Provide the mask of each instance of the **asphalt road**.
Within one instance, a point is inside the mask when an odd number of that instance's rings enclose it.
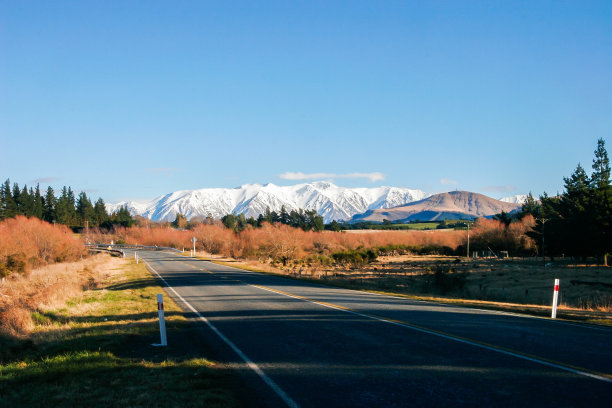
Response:
[[[348,407],[465,406],[501,407],[547,406],[554,407],[612,407],[612,328],[520,316],[490,311],[450,306],[322,286],[228,267],[167,252],[138,251],[153,273],[168,286],[167,291],[187,313],[202,325],[202,345],[243,376],[250,406]]]

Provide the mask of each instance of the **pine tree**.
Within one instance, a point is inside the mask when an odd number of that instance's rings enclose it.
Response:
[[[612,186],[610,183],[611,170],[608,156],[603,139],[599,139],[595,152],[595,156],[592,167],[593,171],[590,182],[592,188],[591,195],[592,204],[591,215],[594,237],[593,247],[596,248],[598,255],[605,255],[612,252]]]
[[[4,184],[2,191],[4,204],[3,202],[3,218],[10,218],[14,217],[18,214],[18,210],[17,203],[15,202],[13,193],[11,192],[10,181],[11,180],[7,179]],[[17,191],[19,191],[18,188],[17,186]]]
[[[85,192],[81,192],[78,197],[76,203],[76,212],[77,224],[81,226],[92,226],[94,223],[94,208],[91,202],[87,196]]]
[[[598,141],[593,162],[593,172],[590,177],[579,163],[570,177],[564,178],[564,193],[556,197],[550,197],[545,194],[540,198],[540,206],[529,201],[523,207],[523,213],[532,213],[536,218],[536,225],[528,235],[532,237],[547,256],[564,254],[584,257],[591,256],[604,256],[612,251],[612,187],[610,183],[611,169],[604,142],[602,138]]]
[[[40,191],[40,187],[38,183],[34,192],[33,197],[33,216],[37,217],[39,219],[43,219],[43,200]]]
[[[74,226],[78,224],[76,210],[75,205],[76,207],[76,201],[74,193],[70,186],[68,187],[67,198],[67,211],[68,219],[66,225],[70,226]]]
[[[5,214],[6,210],[6,201],[5,184],[7,183],[3,183],[0,187],[0,220],[2,220],[6,218]]]
[[[23,214],[21,202],[21,193],[19,187],[17,183],[13,183],[12,197],[13,201],[15,204],[15,214],[11,216],[21,215]]]
[[[113,224],[118,224],[124,227],[130,227],[133,225],[134,221],[127,207],[128,206],[122,206],[116,213],[111,216],[111,220]]]
[[[104,201],[101,197],[96,202],[94,206],[94,225],[99,226],[103,225],[107,222],[109,217],[107,212],[106,209]]]
[[[68,190],[64,185],[62,192],[60,196],[57,200],[56,207],[56,212],[57,222],[66,225],[68,225],[70,221],[69,202],[68,194]]]
[[[20,195],[20,200],[19,205],[20,209],[20,213],[28,217],[33,217],[34,205],[33,193],[32,189],[28,189],[25,184]]]
[[[45,196],[43,200],[43,220],[44,220],[50,223],[52,222],[57,221],[56,206],[56,199],[54,193],[54,191],[50,185],[47,189]]]

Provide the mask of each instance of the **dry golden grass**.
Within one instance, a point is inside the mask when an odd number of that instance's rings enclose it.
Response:
[[[96,287],[102,281],[109,278],[123,261],[118,258],[112,258],[104,253],[81,261],[49,265],[32,271],[26,274],[11,274],[0,286],[0,331],[13,335],[25,335],[33,329],[32,312],[55,308],[64,305],[67,300],[81,296],[84,290]]]
[[[222,370],[216,369],[216,364],[207,360],[199,343],[199,329],[189,321],[169,296],[165,298],[166,322],[171,347],[157,348],[150,345],[159,338],[156,295],[164,291],[142,263],[137,265],[131,260],[100,255],[83,262],[59,265],[34,271],[26,277],[16,276],[8,280],[3,288],[11,290],[10,307],[4,311],[4,328],[10,330],[0,335],[0,405],[22,407],[59,406],[116,407],[120,406],[215,407],[245,406],[239,403],[235,391],[239,386]],[[67,285],[78,292],[60,290]],[[27,296],[22,303],[13,296]]]

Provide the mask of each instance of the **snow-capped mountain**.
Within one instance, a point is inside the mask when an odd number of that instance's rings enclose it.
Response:
[[[277,186],[273,184],[249,184],[233,189],[215,188],[177,191],[149,201],[129,201],[106,205],[108,211],[113,212],[126,205],[132,215],[139,215],[157,221],[174,221],[178,212],[190,219],[197,216],[220,218],[228,214],[243,214],[247,217],[257,217],[269,207],[271,211],[280,211],[283,205],[287,211],[302,209],[307,210],[315,209],[324,219],[327,224],[333,220],[349,220],[354,215],[373,209],[394,207],[422,199],[430,195],[420,190],[391,187],[359,188],[346,188],[337,186],[330,182],[315,182],[286,186]]]
[[[528,195],[524,194],[519,194],[521,195],[517,195],[506,197],[499,199],[499,201],[516,204],[523,204],[526,202]]]

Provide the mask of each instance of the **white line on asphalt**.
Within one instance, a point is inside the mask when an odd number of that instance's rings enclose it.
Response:
[[[266,375],[260,367],[251,360],[232,342],[224,335],[207,319],[202,315],[189,303],[171,286],[167,282],[146,260],[145,263],[150,270],[154,272],[157,277],[164,282],[164,283],[187,307],[199,317],[199,319],[203,322],[229,346],[269,387],[290,407],[297,408],[298,404],[287,395],[271,378]]]
[[[516,353],[492,346],[445,334],[414,326],[407,324],[362,313],[309,299],[297,296],[260,286],[244,283],[248,285],[263,290],[299,300],[308,302],[332,309],[375,320],[403,327],[424,333],[489,350],[521,359],[584,376],[607,382],[612,384],[612,379],[595,374],[554,363]]]
[[[256,288],[288,297],[308,302],[329,308],[371,319],[411,329],[420,332],[432,335],[496,352],[532,362],[580,375],[606,382],[612,383],[612,379],[592,373],[574,368],[524,355],[493,346],[476,342],[446,334],[407,324],[362,313],[325,303],[297,296],[260,286],[251,284],[241,281],[245,284]],[[532,316],[515,315],[518,317],[538,317]],[[507,312],[502,312],[500,314],[512,314]],[[176,293],[167,283],[165,284]],[[387,296],[389,295],[375,294],[381,296]],[[206,319],[205,321],[212,326]],[[569,322],[568,325],[574,325]],[[601,330],[606,329],[594,328]],[[185,303],[191,307],[186,301]]]

